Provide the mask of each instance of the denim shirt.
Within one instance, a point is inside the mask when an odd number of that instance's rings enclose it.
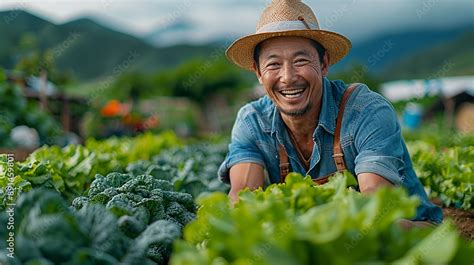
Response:
[[[341,81],[331,81],[324,77],[323,84],[322,104],[318,123],[313,135],[314,144],[309,171],[306,171],[294,148],[279,112],[267,95],[242,107],[238,113],[232,132],[231,141],[226,159],[221,165],[218,171],[219,178],[229,184],[229,170],[234,165],[245,162],[250,162],[262,165],[266,169],[270,183],[276,183],[280,181],[278,149],[279,144],[283,144],[287,152],[292,171],[305,175],[309,175],[314,179],[320,178],[333,173],[337,171],[333,158],[333,141],[339,104],[347,85]],[[417,195],[421,202],[414,220],[424,220],[438,223],[442,222],[442,210],[430,202],[421,183],[414,172],[409,154],[401,134],[401,129],[395,112],[389,102],[380,95],[372,91],[365,85],[361,84],[354,91],[347,102],[344,112],[341,130],[341,145],[343,150],[346,167],[354,176],[367,172],[378,174],[394,184],[405,187],[410,195]]]

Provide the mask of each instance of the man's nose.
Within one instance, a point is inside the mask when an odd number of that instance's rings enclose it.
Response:
[[[285,84],[289,85],[295,82],[296,78],[296,75],[294,66],[290,63],[284,63],[281,72],[281,77],[280,81]]]

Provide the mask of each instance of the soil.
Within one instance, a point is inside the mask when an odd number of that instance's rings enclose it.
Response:
[[[467,239],[471,241],[474,241],[474,212],[470,212],[454,208],[443,208],[443,214],[445,219],[449,217],[450,218],[451,218],[457,227],[462,236]]]

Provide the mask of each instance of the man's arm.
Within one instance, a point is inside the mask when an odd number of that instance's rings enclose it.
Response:
[[[238,201],[238,192],[244,188],[248,187],[252,190],[256,189],[263,186],[264,182],[264,173],[263,166],[259,164],[255,163],[240,163],[235,165],[230,168],[230,180],[231,188],[229,196],[234,204]]]
[[[393,186],[393,184],[392,183],[381,176],[377,174],[371,173],[361,173],[357,175],[359,186],[361,193],[369,193],[373,192],[379,188],[379,187],[386,186]]]
[[[381,176],[377,174],[371,173],[361,173],[357,175],[359,187],[361,193],[371,193],[375,191],[379,188],[385,186],[394,186],[392,183]],[[409,229],[413,227],[433,227],[432,223],[424,221],[413,221],[405,219],[401,219],[396,222],[404,229]]]

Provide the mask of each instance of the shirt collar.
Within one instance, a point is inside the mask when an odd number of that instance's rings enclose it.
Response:
[[[323,89],[321,109],[320,114],[319,121],[319,125],[325,129],[328,133],[334,134],[337,115],[338,110],[333,93],[332,85],[330,81],[325,77],[323,79]],[[275,132],[282,132],[284,126],[283,121],[277,108],[275,104],[273,104],[274,110],[273,115],[271,132],[272,136]],[[315,135],[312,136],[315,137]]]

